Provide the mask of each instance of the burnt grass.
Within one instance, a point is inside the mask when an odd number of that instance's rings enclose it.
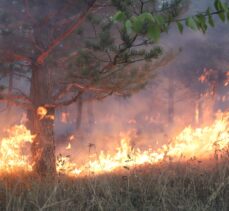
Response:
[[[99,210],[110,211],[158,211],[162,210],[175,211],[196,211],[200,210],[213,211],[229,211],[229,158],[228,154],[219,160],[201,161],[194,159],[184,163],[178,162],[163,162],[157,165],[148,165],[132,169],[124,168],[118,172],[96,176],[92,174],[81,178],[70,178],[63,175],[60,175],[55,178],[44,180],[40,180],[32,175],[27,175],[21,172],[14,175],[1,175],[0,184],[0,210],[19,211],[47,210],[54,211],[84,211],[88,210],[95,211]]]

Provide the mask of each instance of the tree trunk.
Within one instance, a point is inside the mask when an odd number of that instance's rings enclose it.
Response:
[[[170,74],[168,87],[168,122],[171,126],[174,122],[174,106],[175,102],[174,102],[175,89],[174,78],[173,80],[172,74]]]
[[[13,84],[14,70],[12,66],[9,73],[9,79],[8,94],[11,95],[12,94],[13,86]],[[7,116],[9,116],[11,111],[11,107],[12,109],[10,102],[8,102],[7,105]]]
[[[80,130],[82,121],[83,104],[83,100],[81,96],[80,96],[77,103],[77,107],[76,122],[76,129],[77,131]]]
[[[88,130],[91,131],[93,127],[95,119],[94,121],[93,103],[92,101],[89,101],[87,107],[88,122]]]
[[[36,136],[32,145],[33,167],[34,172],[38,174],[39,176],[44,177],[51,176],[55,175],[56,171],[55,149],[54,136],[54,119],[55,109],[47,106],[47,105],[52,103],[51,86],[51,79],[47,69],[45,66],[37,65],[33,65],[31,85],[31,91],[30,89],[31,98],[33,106],[33,110],[29,112],[28,116],[29,122],[29,128],[31,129],[32,133],[36,135]],[[37,115],[38,108],[43,108],[47,113],[44,115]]]

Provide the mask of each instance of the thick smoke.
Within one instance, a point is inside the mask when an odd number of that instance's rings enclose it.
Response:
[[[146,88],[138,93],[128,97],[111,96],[101,101],[85,102],[82,109],[82,119],[80,127],[77,131],[76,128],[77,105],[74,104],[68,107],[59,109],[56,113],[55,130],[58,153],[66,153],[65,149],[69,141],[72,145],[72,149],[67,152],[74,157],[80,157],[80,155],[88,155],[92,152],[96,152],[102,150],[113,150],[118,146],[120,138],[123,133],[129,133],[132,137],[133,146],[137,145],[142,148],[146,148],[149,146],[156,148],[162,144],[170,141],[172,137],[188,125],[200,126],[196,124],[196,102],[198,101],[199,93],[204,92],[209,88],[209,85],[200,83],[198,79],[205,69],[212,69],[222,73],[228,71],[229,43],[229,29],[228,24],[224,24],[218,21],[216,16],[216,28],[208,30],[206,34],[185,29],[182,36],[178,31],[175,25],[169,30],[168,34],[163,36],[161,43],[164,48],[169,51],[179,52],[171,62],[158,70],[156,77],[150,82]],[[211,120],[210,116],[220,109],[224,110],[228,109],[229,102],[228,87],[223,87],[223,81],[219,80],[216,87],[216,95],[214,98],[207,96],[202,96],[203,115],[202,120],[202,124],[208,124]],[[22,111],[16,108],[11,108],[10,114],[6,111],[2,112],[1,125],[7,126],[20,123],[21,119],[26,120]],[[188,10],[183,15],[192,14],[205,8],[212,1],[192,1],[189,6]],[[16,87],[26,90],[27,84],[23,81],[19,80],[15,80]],[[82,160],[86,157],[82,156]],[[3,105],[1,109],[5,108]]]

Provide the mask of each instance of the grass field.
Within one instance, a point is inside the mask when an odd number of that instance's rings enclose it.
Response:
[[[219,160],[206,161],[202,162],[194,159],[184,163],[178,162],[165,162],[152,166],[147,166],[131,169],[124,169],[115,173],[97,176],[92,175],[82,178],[68,178],[62,175],[48,181],[40,181],[32,176],[23,174],[11,175],[2,175],[0,181],[0,210],[19,211],[24,210],[28,211],[39,210],[62,211],[86,210],[123,211],[133,211],[137,210],[142,211],[157,211],[161,210],[176,211],[196,211],[200,210],[213,211],[229,211],[229,152]]]

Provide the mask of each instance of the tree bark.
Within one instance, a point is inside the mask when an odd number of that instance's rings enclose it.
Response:
[[[169,79],[168,86],[168,122],[171,126],[174,122],[174,107],[175,101],[174,103],[175,93],[175,85],[174,80],[172,75],[171,73],[169,77],[168,81]]]
[[[33,110],[28,113],[29,125],[30,130],[31,129],[32,133],[36,135],[32,144],[32,147],[33,169],[35,173],[42,177],[53,176],[56,172],[55,146],[54,137],[54,119],[55,109],[47,106],[47,105],[52,103],[51,86],[51,79],[45,66],[41,65],[34,64],[32,68],[32,73],[31,88],[30,93],[33,106]],[[39,107],[44,108],[47,113],[43,116],[38,115],[37,111]]]
[[[77,107],[76,122],[76,129],[77,131],[80,130],[82,121],[83,104],[83,101],[82,96],[80,97],[79,98],[77,102]]]
[[[12,94],[13,86],[13,84],[14,70],[12,66],[9,73],[9,79],[8,94],[11,95]],[[11,105],[9,101],[7,104],[7,116],[9,116],[11,111]]]
[[[87,107],[88,122],[88,127],[89,131],[91,131],[93,127],[95,121],[93,109],[93,102],[91,101],[89,101]]]

